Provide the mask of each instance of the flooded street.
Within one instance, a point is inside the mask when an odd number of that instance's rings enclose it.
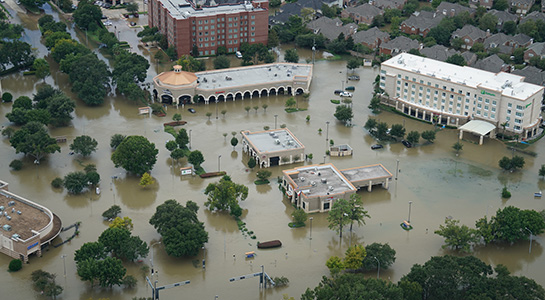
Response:
[[[527,148],[538,153],[537,157],[523,155],[526,161],[524,171],[508,174],[498,169],[498,159],[512,154],[500,141],[486,139],[483,146],[465,141],[458,158],[451,147],[457,140],[458,131],[446,129],[438,131],[436,142],[407,149],[400,143],[387,145],[381,150],[370,150],[375,142],[362,127],[371,113],[367,107],[371,98],[372,84],[379,69],[356,69],[362,80],[343,84],[355,86],[353,105],[355,117],[352,127],[346,127],[334,118],[333,90],[340,89],[346,74],[346,61],[316,61],[309,101],[298,98],[298,106],[309,110],[288,114],[283,109],[287,97],[275,96],[232,102],[181,107],[169,107],[165,118],[137,115],[140,104],[120,97],[108,97],[102,106],[89,108],[78,100],[73,122],[70,127],[49,129],[52,136],[67,136],[68,142],[61,145],[61,153],[52,154],[38,166],[25,157],[22,171],[12,171],[8,166],[12,160],[21,158],[3,137],[0,142],[0,178],[8,183],[10,191],[46,206],[61,218],[65,226],[81,220],[80,235],[65,245],[45,251],[43,257],[30,256],[30,263],[16,273],[0,272],[0,280],[18,293],[12,299],[43,299],[31,289],[30,272],[40,269],[57,274],[57,282],[65,288],[59,299],[127,299],[152,295],[139,268],[145,263],[150,265],[151,254],[141,263],[125,263],[129,273],[139,279],[136,289],[92,289],[77,276],[73,253],[85,242],[95,241],[108,226],[100,215],[114,203],[122,207],[121,216],[129,216],[134,222],[133,232],[149,244],[159,241],[160,236],[148,222],[158,205],[171,198],[183,203],[191,199],[200,206],[199,216],[209,234],[206,251],[193,258],[175,258],[167,256],[161,243],[152,246],[154,268],[159,272],[158,286],[189,280],[189,285],[161,291],[162,299],[223,299],[281,299],[283,293],[298,298],[307,288],[316,286],[323,275],[329,275],[325,262],[331,255],[343,256],[349,244],[389,243],[396,251],[396,261],[389,270],[379,270],[382,278],[396,282],[416,263],[424,264],[431,256],[451,253],[441,249],[443,238],[433,233],[448,215],[471,227],[486,214],[493,215],[497,209],[510,205],[526,209],[544,210],[544,200],[533,198],[533,193],[545,189],[545,182],[537,176],[545,154],[542,140]],[[341,242],[337,233],[327,228],[327,214],[313,214],[312,241],[309,227],[290,229],[292,205],[284,200],[275,179],[269,185],[255,186],[256,170],[247,170],[240,144],[234,150],[230,143],[231,132],[262,130],[265,125],[274,128],[276,114],[278,127],[284,123],[314,156],[313,163],[333,162],[339,169],[381,163],[395,175],[397,159],[400,171],[388,190],[377,187],[370,193],[365,190],[359,192],[371,217],[351,235],[346,230]],[[174,113],[181,113],[191,137],[192,150],[200,150],[206,159],[203,165],[206,171],[224,170],[238,183],[249,186],[249,197],[240,205],[244,210],[242,219],[258,239],[253,240],[242,235],[234,219],[227,214],[210,212],[204,208],[206,186],[220,178],[204,179],[179,175],[178,168],[190,165],[185,158],[173,164],[164,145],[173,136],[163,131],[163,123],[170,121]],[[151,174],[158,183],[143,190],[138,184],[140,178],[126,175],[123,169],[114,167],[111,161],[110,137],[115,133],[146,136],[159,150],[158,160]],[[533,241],[531,254],[527,253],[529,242],[521,242],[511,246],[492,246],[476,248],[475,255],[489,264],[505,264],[513,274],[527,276],[545,286],[542,236]],[[75,196],[52,188],[50,184],[53,179],[83,168],[87,163],[95,163],[102,180],[100,196],[90,192]],[[40,82],[32,76],[14,74],[1,78],[3,91],[13,92],[14,99],[22,95],[32,96]],[[262,264],[270,277],[285,276],[291,281],[288,287],[260,291],[257,278],[229,282],[229,278],[260,271]],[[86,134],[98,140],[98,150],[87,159],[70,155],[68,146],[75,137]],[[405,124],[407,132],[430,130],[434,126],[384,112],[375,117],[389,124]],[[328,136],[338,144],[348,143],[355,151],[352,157],[325,157],[327,121],[329,121]],[[75,100],[65,74],[55,74],[58,66],[52,62],[52,76],[45,79],[47,83],[57,86]],[[38,47],[40,36],[37,28],[29,26],[25,34],[43,57],[47,50]],[[278,239],[284,244],[280,249],[256,250],[256,242]],[[414,229],[408,233],[398,226],[406,217],[412,200],[411,221]],[[273,180],[282,174],[282,170],[311,163],[307,162],[271,168]],[[11,111],[11,104],[0,104],[0,125],[10,125],[4,114]],[[148,80],[169,66],[155,66],[153,58]],[[499,194],[505,184],[513,197],[504,202]],[[312,56],[312,52],[298,49],[302,61]],[[246,251],[256,251],[257,257],[250,260],[243,258]],[[0,263],[6,269],[11,259],[1,254]],[[245,112],[244,106],[259,106],[259,111]],[[128,31],[121,31],[120,35],[131,42]],[[72,233],[63,232],[54,245]],[[65,278],[62,254],[67,254]],[[465,138],[477,142],[477,138],[467,134]],[[196,109],[195,115],[188,112],[187,107]],[[146,50],[138,49],[139,53],[150,56]],[[200,265],[204,255],[206,270]],[[207,111],[213,113],[209,121]],[[266,112],[260,106],[266,103]]]

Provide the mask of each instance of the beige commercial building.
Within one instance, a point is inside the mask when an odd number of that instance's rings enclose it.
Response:
[[[61,231],[62,227],[62,223],[59,217],[54,214],[47,208],[29,200],[14,194],[8,191],[8,184],[0,180],[0,252],[16,259],[20,259],[24,262],[28,262],[28,256],[35,253],[36,255],[41,256],[43,247],[49,244]]]
[[[503,128],[512,135],[516,134],[523,138],[533,137],[537,132],[542,120],[540,108],[543,96],[544,87],[524,82],[524,77],[504,72],[494,73],[465,66],[460,66],[447,63],[406,53],[402,53],[382,63],[380,74],[380,86],[385,92],[383,102],[410,116],[427,121],[452,126],[459,127],[472,120],[483,121],[493,125],[485,131],[474,131],[482,137],[486,135],[494,137],[494,129]],[[477,126],[469,126],[465,129],[470,129]]]
[[[290,164],[303,161],[305,157],[304,158],[305,146],[286,128],[255,132],[243,131],[242,134],[242,144],[243,152],[254,158],[257,166],[265,168],[280,165]]]
[[[168,104],[187,104],[201,102],[207,104],[211,102],[230,101],[282,94],[297,95],[309,92],[312,79],[313,66],[309,64],[276,63],[208,71],[194,73],[183,71],[181,66],[175,65],[173,71],[164,72],[154,77],[154,84],[153,97],[155,101]]]
[[[283,171],[283,177],[282,186],[285,192],[285,196],[297,207],[309,212],[325,212],[330,210],[337,199],[349,199],[351,195],[361,188],[365,186],[370,193],[374,185],[380,185],[387,189],[389,185],[392,175],[383,165],[379,164],[352,168],[341,170],[337,169],[334,164],[325,164],[305,166]]]

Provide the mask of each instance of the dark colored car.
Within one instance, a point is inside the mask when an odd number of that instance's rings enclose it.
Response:
[[[196,111],[192,108],[188,108],[188,111],[191,113],[196,113]]]
[[[334,93],[336,95],[338,95],[344,91],[340,90],[335,90]]]
[[[371,149],[376,150],[376,149],[380,149],[384,148],[384,146],[380,144],[375,144],[371,146]]]
[[[138,18],[139,18],[139,14],[138,13],[134,13],[133,16],[133,17]]]
[[[411,148],[412,146],[412,145],[409,141],[403,140],[401,141],[404,146],[408,148]]]
[[[136,26],[137,25],[136,22],[130,22],[130,26]]]

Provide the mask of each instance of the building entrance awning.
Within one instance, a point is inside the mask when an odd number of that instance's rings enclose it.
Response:
[[[473,133],[480,136],[480,140],[479,144],[481,145],[483,140],[483,136],[484,136],[497,128],[496,127],[495,125],[485,121],[479,120],[472,120],[460,127],[459,126],[460,134],[460,140],[463,136],[464,131]]]

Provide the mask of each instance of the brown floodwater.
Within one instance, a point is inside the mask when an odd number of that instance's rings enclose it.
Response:
[[[165,118],[136,115],[140,104],[111,94],[100,107],[87,107],[78,100],[73,122],[68,128],[50,128],[51,136],[67,136],[69,143],[61,144],[62,152],[50,156],[36,167],[30,159],[24,159],[25,165],[21,171],[12,171],[8,166],[13,159],[21,159],[4,137],[0,142],[0,178],[8,182],[10,191],[42,204],[54,211],[66,225],[81,221],[81,235],[65,245],[45,251],[43,257],[32,256],[29,263],[16,273],[0,272],[0,281],[14,291],[12,299],[42,299],[31,289],[30,272],[41,269],[57,274],[57,281],[65,288],[60,299],[131,299],[136,296],[151,296],[151,291],[139,269],[144,263],[149,265],[151,254],[143,262],[125,263],[128,273],[139,279],[136,289],[113,288],[109,289],[92,288],[77,277],[73,253],[85,242],[95,241],[108,224],[101,219],[101,213],[114,204],[122,206],[122,216],[129,216],[134,222],[133,233],[149,243],[159,242],[160,236],[148,222],[156,207],[169,198],[184,203],[190,199],[200,205],[199,216],[209,234],[209,242],[197,257],[181,258],[168,257],[160,243],[152,247],[155,268],[158,272],[158,286],[190,279],[190,285],[160,291],[163,299],[213,299],[217,294],[219,299],[281,299],[283,293],[297,298],[309,287],[314,287],[328,271],[324,262],[332,255],[342,256],[350,244],[388,243],[397,251],[395,264],[389,269],[380,271],[381,278],[397,282],[414,264],[426,262],[431,256],[452,253],[441,249],[443,238],[432,233],[449,215],[472,227],[477,219],[508,205],[529,209],[543,210],[543,200],[533,198],[533,193],[545,189],[545,182],[537,176],[545,151],[541,140],[528,148],[538,153],[537,157],[525,156],[526,164],[523,171],[508,174],[499,170],[497,163],[500,157],[512,154],[500,141],[486,139],[483,146],[476,145],[477,139],[466,133],[463,150],[457,157],[451,147],[457,138],[457,130],[438,130],[436,142],[407,149],[399,143],[387,145],[382,150],[374,151],[369,148],[375,142],[362,127],[371,113],[367,107],[371,97],[372,83],[379,69],[361,68],[356,71],[362,78],[359,82],[343,82],[355,87],[353,106],[355,116],[352,127],[346,127],[334,119],[333,89],[340,89],[346,74],[346,61],[316,61],[309,101],[298,99],[298,106],[309,110],[289,114],[284,111],[285,96],[277,96],[208,105],[191,105],[198,113],[192,114],[185,108],[169,107]],[[276,114],[278,126],[285,123],[314,156],[313,163],[333,162],[339,169],[382,162],[394,175],[398,159],[400,171],[388,190],[377,187],[371,192],[359,191],[371,218],[361,227],[355,226],[352,235],[346,229],[341,242],[337,233],[327,228],[327,214],[314,214],[310,241],[310,227],[290,229],[292,206],[284,200],[276,182],[262,186],[253,185],[256,170],[248,170],[245,164],[247,158],[238,145],[234,151],[229,141],[231,131],[262,130],[264,126],[274,127]],[[179,175],[178,168],[188,165],[186,158],[174,163],[163,145],[173,137],[163,131],[162,123],[170,121],[174,113],[181,113],[191,134],[191,147],[203,152],[205,159],[203,166],[207,171],[226,170],[235,182],[249,186],[249,198],[241,203],[247,228],[255,232],[256,240],[243,236],[229,214],[208,211],[202,206],[206,199],[203,191],[207,185],[218,180]],[[158,183],[143,190],[138,184],[138,179],[113,166],[109,141],[114,133],[146,136],[159,150],[157,162],[151,173]],[[545,286],[542,236],[537,236],[528,254],[529,241],[512,245],[477,247],[475,255],[490,264],[505,264],[513,274],[527,276]],[[82,168],[87,163],[95,163],[102,178],[100,196],[90,192],[75,196],[51,188],[50,181]],[[13,74],[2,78],[2,88],[15,96],[32,95],[42,82],[31,76]],[[260,291],[257,278],[229,282],[229,278],[259,271],[262,265],[271,277],[284,276],[291,280],[288,287]],[[90,135],[99,142],[98,150],[88,158],[69,155],[68,145],[73,138],[83,134]],[[326,147],[326,132],[337,143],[347,143],[354,148],[354,157],[324,158]],[[431,125],[383,112],[375,117],[390,124],[405,124],[407,131],[434,129]],[[45,82],[59,87],[74,99],[66,75],[55,73],[58,67],[52,62],[52,74]],[[256,241],[282,240],[282,249],[256,250]],[[412,201],[410,218],[414,229],[408,233],[398,225],[408,217],[409,201]],[[11,104],[0,104],[0,125],[10,125],[4,116],[11,110]],[[148,78],[170,67],[156,64],[153,59]],[[280,176],[283,169],[312,163],[306,162],[284,167],[272,167],[273,178]],[[38,29],[30,27],[26,33],[30,40],[39,43]],[[512,199],[502,201],[500,194],[505,184],[512,193]],[[256,251],[257,256],[249,261],[243,257],[246,251]],[[1,255],[0,264],[6,269],[11,258]],[[298,50],[302,60],[311,57],[311,51]],[[257,113],[253,109],[247,114],[244,106],[260,106]],[[134,31],[122,29],[121,36],[134,35]],[[61,234],[55,244],[69,237],[69,232]],[[66,254],[66,277],[64,277],[62,254]],[[147,50],[136,48],[138,52],[149,57]],[[207,269],[200,266],[204,255]],[[32,24],[32,18],[26,17],[24,23]],[[265,102],[269,106],[265,112],[261,107]],[[226,109],[225,116],[215,114]],[[213,113],[209,121],[207,111]],[[222,133],[228,133],[227,141]]]

